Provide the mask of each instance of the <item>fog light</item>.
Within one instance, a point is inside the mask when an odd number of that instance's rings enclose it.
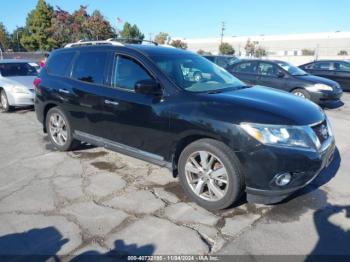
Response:
[[[280,174],[275,177],[275,182],[277,186],[285,186],[291,182],[291,179],[292,177],[290,173],[282,173],[284,174]]]

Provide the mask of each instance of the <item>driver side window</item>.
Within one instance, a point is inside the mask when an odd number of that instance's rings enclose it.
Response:
[[[119,88],[124,89],[129,91],[133,91],[136,83],[142,80],[151,80],[153,79],[147,71],[137,61],[126,56],[117,55],[114,61],[112,81],[112,88]]]

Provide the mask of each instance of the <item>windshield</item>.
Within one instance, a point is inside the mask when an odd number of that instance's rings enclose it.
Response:
[[[216,65],[203,57],[193,54],[189,54],[187,55],[163,55],[151,56],[152,59],[162,71],[164,73],[180,87],[188,91],[195,92],[210,92],[229,88],[232,89],[240,89],[246,85],[233,76],[224,69]]]
[[[290,64],[286,62],[278,62],[276,63],[289,73],[294,76],[298,76],[307,75],[307,73],[301,69]]]
[[[0,64],[0,72],[3,77],[7,77],[24,76],[36,76],[37,74],[37,70],[32,66],[31,66],[27,63],[4,63]]]

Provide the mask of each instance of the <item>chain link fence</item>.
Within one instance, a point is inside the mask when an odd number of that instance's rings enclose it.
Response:
[[[0,60],[3,59],[21,59],[30,61],[39,63],[44,57],[46,53],[47,52],[1,52],[0,50]]]

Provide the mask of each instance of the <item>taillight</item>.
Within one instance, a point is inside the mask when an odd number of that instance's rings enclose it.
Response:
[[[35,88],[38,88],[39,84],[40,84],[41,80],[40,78],[35,78],[33,83]]]

